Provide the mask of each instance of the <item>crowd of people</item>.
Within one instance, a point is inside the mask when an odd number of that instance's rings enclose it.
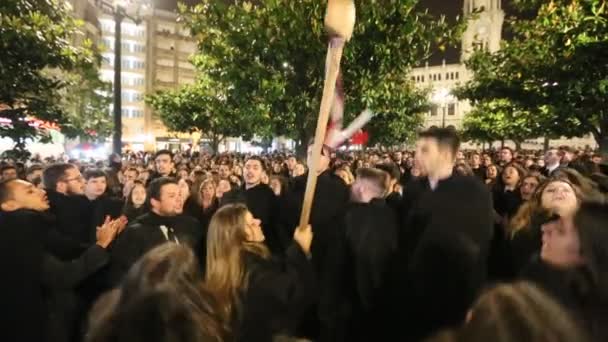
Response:
[[[6,341],[100,342],[137,341],[406,341],[587,342],[608,341],[608,162],[592,151],[577,150],[564,146],[541,151],[516,151],[507,147],[485,152],[461,150],[458,135],[451,129],[433,128],[419,134],[415,151],[353,151],[323,148],[317,170],[309,170],[306,159],[283,153],[261,155],[176,153],[167,150],[113,155],[106,161],[34,158],[26,163],[2,161],[0,189],[0,263],[5,275],[0,294],[0,304],[7,314],[0,324]],[[308,171],[319,174],[309,226],[298,228]]]

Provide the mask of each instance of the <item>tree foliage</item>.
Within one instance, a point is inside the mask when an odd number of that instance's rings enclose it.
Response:
[[[473,55],[466,65],[474,72],[474,78],[458,91],[460,97],[471,100],[475,104],[483,104],[489,101],[506,100],[512,104],[513,110],[521,112],[526,122],[532,125],[533,136],[559,136],[574,137],[592,133],[603,151],[608,153],[608,18],[605,0],[519,0],[514,2],[520,11],[519,18],[513,18],[507,21],[514,38],[504,43],[502,49],[492,54],[482,51]]]
[[[269,134],[290,136],[300,143],[306,142],[313,134],[322,92],[327,39],[322,26],[326,2],[313,0],[290,1],[270,0],[256,2],[238,1],[228,3],[210,0],[203,0],[200,4],[191,8],[181,6],[181,19],[198,39],[199,50],[192,60],[200,74],[204,75],[214,86],[226,90],[226,104],[245,115],[264,120]],[[432,44],[446,45],[452,36],[452,32],[443,18],[434,18],[417,6],[418,0],[394,0],[380,1],[357,1],[357,20],[353,37],[345,49],[342,68],[346,95],[345,122],[367,107],[378,115],[372,125],[372,138],[379,142],[399,142],[420,125],[423,94],[406,78],[410,68],[428,56]]]
[[[0,117],[11,122],[0,125],[0,136],[12,138],[16,143],[16,149],[24,151],[26,139],[40,138],[44,141],[49,139],[43,130],[29,123],[29,118],[33,117],[51,124],[66,128],[65,132],[72,136],[84,134],[84,130],[71,120],[74,116],[67,115],[62,89],[69,85],[74,76],[66,77],[66,73],[79,75],[89,80],[97,78],[90,73],[98,62],[90,41],[86,40],[82,46],[77,47],[71,44],[74,35],[79,34],[77,21],[71,17],[67,2],[58,0],[4,0],[0,4]],[[83,107],[93,106],[98,102],[92,101]]]

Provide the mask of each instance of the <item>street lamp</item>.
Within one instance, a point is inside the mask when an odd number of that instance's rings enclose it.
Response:
[[[446,110],[447,102],[452,99],[452,97],[450,93],[450,90],[446,88],[441,88],[437,90],[433,94],[432,98],[432,102],[440,106],[442,110],[442,128],[445,128],[446,114]]]
[[[144,3],[136,1],[120,0],[96,0],[98,6],[107,13],[113,16],[115,27],[114,58],[114,96],[113,115],[114,123],[113,146],[113,152],[120,155],[122,152],[122,130],[121,91],[121,25],[124,18],[132,20],[137,26],[142,20],[140,13],[146,6]],[[134,9],[134,14],[127,13]]]

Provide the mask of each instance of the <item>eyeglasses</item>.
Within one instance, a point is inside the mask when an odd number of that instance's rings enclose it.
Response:
[[[80,182],[84,181],[84,177],[81,175],[79,175],[79,176],[71,178],[64,179],[63,181],[67,183],[68,182],[74,181],[78,181]]]

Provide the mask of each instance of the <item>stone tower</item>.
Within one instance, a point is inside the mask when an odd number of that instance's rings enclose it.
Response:
[[[474,17],[470,18],[466,30],[463,34],[462,41],[462,48],[461,61],[466,60],[474,50],[482,48],[494,52],[499,49],[502,35],[502,28],[505,14],[502,8],[502,0],[464,0],[464,7],[463,12],[466,18],[473,16],[473,13],[478,12]]]

